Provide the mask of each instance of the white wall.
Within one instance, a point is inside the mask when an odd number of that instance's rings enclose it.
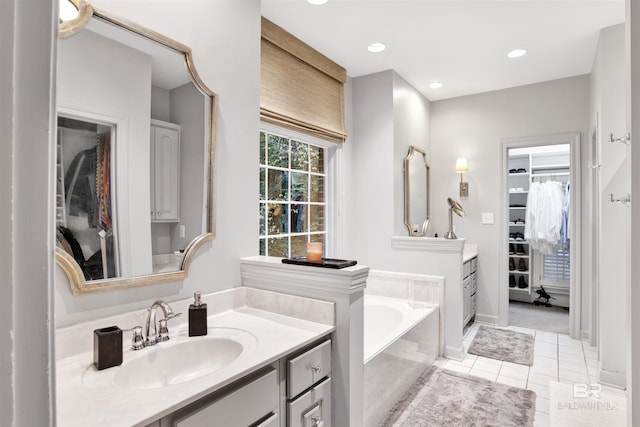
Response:
[[[96,6],[150,28],[191,47],[195,65],[202,80],[219,95],[219,109],[217,113],[217,139],[215,173],[217,236],[211,243],[204,246],[192,262],[188,278],[184,281],[82,296],[72,296],[67,279],[62,270],[56,267],[56,327],[149,306],[156,298],[172,301],[190,297],[194,291],[212,292],[240,285],[240,258],[257,254],[258,215],[255,200],[258,178],[259,86],[260,60],[260,4],[258,0],[241,1],[190,2],[187,8],[182,1],[163,1],[103,0],[93,2]]]
[[[619,204],[612,204],[607,200],[612,192],[616,198],[628,194],[629,170],[626,162],[628,147],[623,144],[611,144],[607,142],[610,132],[619,137],[626,133],[626,104],[624,23],[616,26],[606,28],[601,31],[596,55],[591,76],[591,118],[598,114],[599,120],[598,138],[601,167],[598,174],[600,192],[599,231],[599,242],[602,249],[599,253],[599,287],[598,292],[600,381],[604,383],[624,387],[626,372],[626,344],[627,332],[626,311],[619,308],[624,306],[626,298],[627,250],[626,243],[628,228],[629,209]]]
[[[500,250],[500,215],[501,143],[501,139],[577,131],[581,132],[581,142],[586,141],[589,125],[589,76],[578,76],[570,78],[434,102],[431,105],[432,222],[430,233],[437,232],[441,237],[448,227],[447,196],[460,201],[466,212],[466,218],[453,218],[457,236],[468,238],[467,243],[478,244],[478,319],[496,322],[499,315],[499,302],[500,288],[499,265],[508,261],[499,258]],[[464,176],[469,183],[469,197],[459,198],[459,175],[454,172],[456,157],[467,157],[470,172]],[[494,212],[494,225],[482,225],[481,217],[482,212]]]
[[[0,51],[4,53],[0,66],[0,151],[0,236],[0,269],[3,275],[0,303],[0,378],[0,424],[8,426],[46,426],[55,424],[53,354],[53,315],[52,288],[54,195],[53,142],[54,117],[52,113],[55,90],[51,80],[55,54],[54,34],[57,29],[55,18],[56,3],[15,0],[0,1]]]

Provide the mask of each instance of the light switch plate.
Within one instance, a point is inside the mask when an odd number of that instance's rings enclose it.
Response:
[[[493,212],[483,212],[482,215],[482,224],[494,224],[494,216]]]

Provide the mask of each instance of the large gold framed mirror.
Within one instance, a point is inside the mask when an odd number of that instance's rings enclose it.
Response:
[[[404,160],[404,183],[405,191],[404,195],[405,207],[405,223],[409,232],[409,236],[421,237],[426,235],[428,226],[430,221],[430,204],[429,200],[430,192],[430,169],[427,158],[426,152],[421,148],[414,146],[410,146],[408,153]]]
[[[214,167],[217,95],[202,82],[194,65],[190,48],[163,35],[78,0],[70,0],[78,10],[78,18],[60,24],[57,72],[56,209],[57,242],[56,260],[68,277],[74,295],[180,280],[186,277],[195,253],[207,241],[215,238]]]

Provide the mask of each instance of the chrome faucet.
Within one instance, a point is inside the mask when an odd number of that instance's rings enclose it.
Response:
[[[169,339],[168,330],[166,324],[167,321],[181,315],[182,313],[174,314],[170,306],[164,301],[159,300],[154,302],[148,310],[148,314],[145,326],[145,337],[144,346],[152,346],[159,342],[165,341]],[[164,313],[165,318],[160,320],[160,330],[158,335],[158,326],[156,322],[156,312],[158,307],[160,307]]]

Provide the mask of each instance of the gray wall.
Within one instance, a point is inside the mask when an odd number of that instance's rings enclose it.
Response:
[[[53,354],[53,316],[52,285],[54,195],[53,162],[53,140],[54,118],[52,114],[55,89],[51,80],[55,62],[55,2],[38,2],[18,0],[0,1],[0,51],[4,54],[0,66],[0,151],[0,236],[0,269],[3,275],[0,309],[0,424],[8,426],[46,426],[55,424]]]
[[[468,239],[466,243],[479,244],[478,289],[478,318],[486,321],[497,322],[499,314],[500,279],[497,266],[508,261],[499,258],[500,251],[499,242],[500,231],[501,139],[550,134],[579,130],[583,144],[588,135],[589,123],[589,76],[579,76],[570,78],[446,100],[433,102],[431,106],[432,222],[429,233],[437,232],[441,237],[448,227],[447,196],[460,201],[466,212],[466,218],[454,218],[457,235]],[[459,175],[454,172],[456,157],[467,157],[470,171],[464,177],[469,183],[469,197],[459,198]],[[494,212],[494,225],[482,225],[481,217],[482,212]]]
[[[627,249],[627,279],[626,283],[627,293],[626,307],[629,314],[627,324],[630,330],[627,355],[627,389],[628,425],[640,425],[640,370],[637,363],[640,356],[640,310],[636,310],[640,303],[640,291],[634,278],[640,277],[640,265],[637,261],[640,257],[640,216],[637,204],[632,204],[631,208],[630,223],[626,243]],[[626,130],[633,135],[640,135],[640,4],[627,0],[627,22],[625,38],[627,49],[628,60],[626,68],[627,93],[626,100]],[[629,154],[631,164],[630,177],[631,200],[640,200],[640,150],[632,148]]]
[[[597,114],[599,121],[598,135],[599,147],[599,159],[596,161],[602,165],[597,174],[600,192],[599,213],[599,246],[604,249],[599,251],[599,291],[597,292],[599,312],[599,357],[601,364],[600,379],[603,383],[625,387],[626,363],[627,313],[619,308],[624,306],[626,299],[627,254],[626,240],[628,231],[630,210],[622,205],[608,203],[608,196],[612,193],[618,198],[628,193],[629,175],[626,145],[607,143],[610,132],[621,137],[626,131],[626,104],[624,25],[605,28],[601,32],[591,77],[591,117],[594,121]]]
[[[371,268],[402,271],[391,248],[391,238],[396,235],[407,236],[408,232],[404,224],[404,181],[403,162],[411,144],[430,152],[429,117],[430,102],[393,70],[374,74],[353,79],[353,146],[352,192],[351,225],[348,236],[350,255]]]

